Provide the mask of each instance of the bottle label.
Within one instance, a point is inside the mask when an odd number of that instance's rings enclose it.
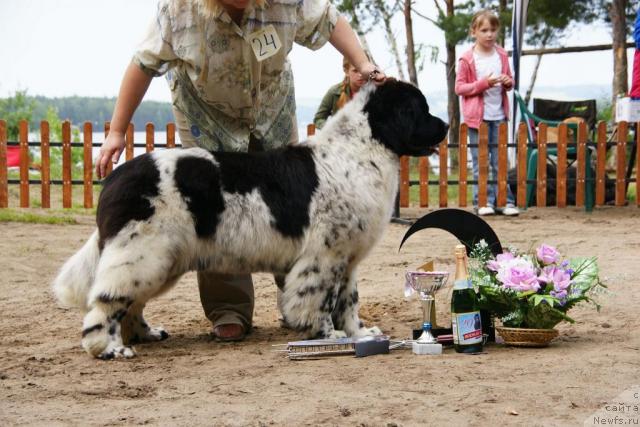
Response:
[[[463,313],[452,313],[452,329],[454,341],[454,344],[465,345],[476,344],[482,342],[482,329],[480,313],[478,310],[473,312]]]
[[[455,280],[454,283],[453,290],[466,289],[474,288],[473,287],[471,280],[467,279],[458,279],[460,280]]]

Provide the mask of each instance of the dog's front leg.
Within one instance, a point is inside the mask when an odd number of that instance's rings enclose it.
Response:
[[[342,329],[346,332],[347,336],[354,337],[360,337],[378,335],[382,334],[381,330],[376,326],[370,327],[365,327],[358,314],[359,306],[358,302],[359,298],[356,283],[356,272],[354,267],[350,272],[346,281],[340,289],[336,306],[333,313],[333,317],[336,328]]]
[[[323,266],[315,260],[310,261],[300,260],[287,276],[282,298],[282,312],[285,322],[294,329],[304,331],[307,338],[341,338],[346,336],[345,332],[335,329],[332,316],[338,296],[339,284],[343,279],[344,267],[327,265]]]
[[[165,329],[158,327],[150,327],[145,320],[143,316],[143,311],[145,304],[136,302],[130,307],[121,323],[121,329],[122,339],[125,344],[130,344],[150,342],[160,341],[168,338],[169,336]]]

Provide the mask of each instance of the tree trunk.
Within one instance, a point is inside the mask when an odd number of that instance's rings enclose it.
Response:
[[[456,69],[456,45],[447,40],[446,43],[446,67],[447,79],[448,101],[449,133],[449,144],[459,144],[460,110],[459,103],[459,99],[455,91]],[[452,170],[457,170],[459,162],[458,150],[455,149],[450,151],[451,166]],[[446,0],[447,14],[450,17],[454,15],[454,0]]]
[[[391,49],[391,52],[395,60],[398,72],[398,76],[401,80],[405,80],[405,77],[402,63],[398,49],[396,39],[392,29],[391,24],[392,15],[387,8],[383,0],[376,0],[376,6],[380,11],[385,28],[385,35]]]
[[[501,25],[500,28],[498,42],[504,49],[505,43],[506,25]],[[507,6],[507,0],[500,0],[499,3],[499,7],[498,11],[501,17],[506,10]]]
[[[529,103],[534,86],[537,79],[538,70],[541,62],[542,56],[543,55],[538,55],[536,59],[536,63],[532,74],[531,81],[526,93],[524,101],[528,107]]]
[[[619,94],[628,94],[628,88],[627,60],[626,47],[626,18],[625,13],[627,0],[613,0],[611,6],[610,13],[612,24],[612,36],[613,46],[614,64],[612,88],[612,108],[615,112],[616,104],[616,99]]]
[[[405,26],[407,42],[406,50],[408,74],[409,74],[409,81],[415,85],[418,86],[417,74],[416,70],[415,61],[415,49],[413,37],[412,23],[411,10],[411,0],[404,0],[404,10]]]

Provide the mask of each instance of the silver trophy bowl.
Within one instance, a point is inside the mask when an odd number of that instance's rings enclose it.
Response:
[[[421,301],[423,316],[422,334],[415,342],[421,344],[436,344],[437,340],[431,333],[432,326],[431,321],[431,312],[433,307],[433,303],[435,299],[435,294],[447,281],[449,273],[440,271],[431,272],[415,271],[407,271],[405,275],[406,280],[406,284],[405,288],[408,294],[414,293],[412,291],[417,292]]]

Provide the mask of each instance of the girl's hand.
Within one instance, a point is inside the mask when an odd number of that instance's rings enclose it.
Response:
[[[503,83],[503,75],[495,76],[492,74],[490,74],[487,78],[488,84],[489,82],[490,87],[493,87]]]
[[[100,150],[99,154],[96,160],[96,172],[99,179],[100,179],[106,176],[109,162],[116,164],[125,146],[125,138],[124,133],[114,131],[110,131]]]
[[[365,81],[373,81],[377,85],[383,84],[387,77],[384,72],[378,69],[373,63],[367,62],[360,67],[359,71]]]

